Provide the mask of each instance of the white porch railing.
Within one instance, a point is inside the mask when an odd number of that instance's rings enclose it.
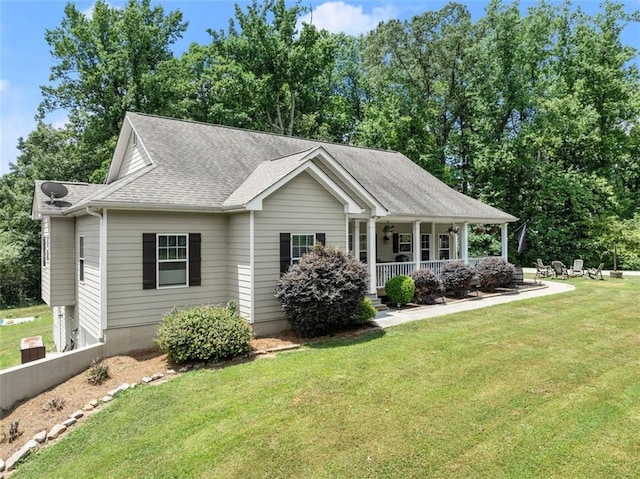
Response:
[[[409,275],[415,270],[415,263],[409,262],[400,262],[396,263],[376,263],[376,288],[383,288],[387,281],[392,278],[399,275]]]
[[[376,263],[376,287],[379,289],[384,287],[387,281],[393,277],[400,275],[409,275],[415,270],[415,263],[411,262],[396,262],[392,263]],[[459,259],[452,259],[448,260],[420,261],[420,269],[429,269],[437,276],[439,276],[445,264],[462,261]],[[478,258],[468,258],[468,265],[473,268],[484,258],[479,256]]]

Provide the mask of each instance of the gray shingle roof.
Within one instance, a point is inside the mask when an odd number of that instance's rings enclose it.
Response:
[[[500,221],[515,221],[515,217],[464,195],[452,189],[399,153],[323,142],[182,120],[172,119],[136,113],[127,113],[127,117],[150,156],[154,164],[127,177],[116,181],[87,198],[80,204],[109,205],[126,205],[155,208],[173,208],[220,209],[226,206],[240,206],[293,169],[298,159],[311,149],[321,146],[394,216],[433,218],[452,218]]]
[[[68,193],[65,197],[58,200],[52,205],[50,199],[41,191],[41,186],[45,181],[36,180],[35,183],[35,189],[32,210],[32,216],[36,219],[42,216],[62,216],[63,211],[74,205],[80,204],[85,198],[90,197],[104,188],[105,185],[75,182],[55,181],[63,185],[67,188]]]

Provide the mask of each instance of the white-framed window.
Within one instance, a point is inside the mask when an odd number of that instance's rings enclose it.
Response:
[[[50,247],[49,242],[49,235],[43,235],[42,238],[42,249],[41,254],[42,266],[46,268],[49,264],[49,251]]]
[[[309,252],[314,246],[316,241],[315,234],[291,234],[291,265],[295,264],[300,261],[303,255]]]
[[[366,262],[367,258],[367,251],[368,247],[367,236],[366,234],[359,234],[359,257],[360,261]],[[353,234],[349,233],[349,251],[354,252],[353,241]]]
[[[421,234],[421,261],[429,261],[430,259],[430,234]]]
[[[450,234],[441,234],[438,236],[439,240],[439,260],[446,260],[451,259],[450,252]]]
[[[157,234],[157,284],[158,288],[169,287],[188,286],[188,234]]]
[[[366,234],[360,234],[359,237],[359,241],[360,261],[366,262],[367,258],[368,243]]]
[[[84,282],[85,262],[85,236],[79,236],[78,253],[78,279],[80,282]]]
[[[135,131],[133,131],[132,134],[132,139],[131,137],[132,142],[132,146],[137,146],[137,144],[138,140],[137,135]]]
[[[413,243],[412,234],[410,233],[400,233],[398,236],[398,252],[404,253],[405,252],[412,252],[412,247]]]

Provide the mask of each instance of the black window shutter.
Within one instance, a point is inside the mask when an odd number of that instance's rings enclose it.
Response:
[[[326,244],[326,234],[324,233],[316,233],[316,242],[322,244],[324,247]]]
[[[290,266],[291,262],[291,237],[290,233],[280,233],[280,274],[287,272]]]
[[[201,286],[201,233],[189,233],[189,286]]]
[[[156,289],[156,233],[143,233],[143,289]]]
[[[393,253],[398,253],[399,251],[399,234],[397,233],[393,233],[392,240],[393,238]]]

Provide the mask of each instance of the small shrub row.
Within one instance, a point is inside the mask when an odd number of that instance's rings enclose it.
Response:
[[[444,265],[439,278],[429,269],[422,269],[415,271],[409,276],[400,275],[392,278],[384,285],[390,305],[404,305],[412,301],[422,304],[434,304],[435,300],[439,293],[440,283],[445,291],[450,291],[456,298],[464,298],[469,289],[474,275],[479,278],[481,290],[490,292],[499,287],[507,287],[511,285],[515,272],[515,267],[500,257],[492,257],[481,260],[474,269],[461,262],[451,262]]]

